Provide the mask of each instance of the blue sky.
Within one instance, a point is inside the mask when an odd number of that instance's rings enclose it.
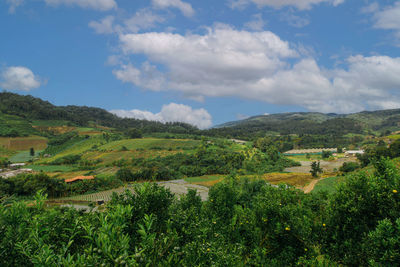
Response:
[[[83,105],[101,107],[123,116],[163,121],[184,121],[202,128],[255,115],[294,111],[314,111],[343,113],[400,107],[400,1],[332,0],[206,0],[199,1],[170,0],[0,0],[0,89],[40,97],[57,105]]]

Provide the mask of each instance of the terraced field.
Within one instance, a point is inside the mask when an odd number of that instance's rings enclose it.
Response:
[[[195,148],[201,142],[197,140],[175,139],[160,139],[154,138],[134,139],[130,139],[115,141],[105,144],[106,141],[100,135],[96,135],[76,143],[63,151],[50,158],[43,159],[38,162],[40,164],[45,164],[53,161],[59,158],[69,155],[76,155],[80,154],[84,159],[91,160],[96,160],[100,159],[103,162],[99,165],[109,164],[120,159],[128,159],[142,157],[146,158],[150,157],[165,156],[177,153],[183,151],[189,152]],[[126,147],[127,151],[123,151]]]
[[[50,158],[46,158],[39,161],[38,163],[43,164],[51,162],[59,158],[61,158],[68,155],[75,155],[82,154],[87,151],[91,149],[93,146],[97,145],[101,145],[104,140],[99,136],[93,136],[93,137],[83,140],[74,144],[63,151]]]
[[[121,194],[127,190],[133,192],[133,187],[126,186],[128,187],[122,187],[114,189],[104,191],[91,194],[89,194],[74,196],[61,199],[66,201],[70,200],[75,201],[79,201],[92,202],[98,200],[110,201],[113,193]]]
[[[140,149],[149,150],[166,150],[170,149],[174,150],[187,149],[193,149],[201,143],[197,140],[181,139],[169,139],[147,138],[141,139],[131,139],[115,141],[104,145],[98,148],[100,149],[111,150],[115,151],[116,150],[121,150],[124,146],[129,150],[136,150]]]
[[[1,146],[6,149],[13,151],[21,151],[28,150],[33,147],[36,150],[44,150],[47,146],[48,139],[44,137],[36,136],[32,136],[28,137],[17,137],[13,138],[5,137],[0,137],[0,146]]]
[[[32,159],[33,158],[30,154],[30,151],[21,151],[12,155],[9,159],[12,163],[19,163],[26,162]],[[38,156],[41,151],[36,150],[35,152],[35,156]]]
[[[174,180],[172,181],[158,182],[158,184],[167,188],[173,193],[179,197],[179,196],[187,193],[188,189],[193,189],[197,190],[198,195],[205,201],[208,197],[208,188],[203,186],[188,183],[183,180]],[[110,201],[113,193],[120,194],[124,193],[127,190],[134,192],[134,188],[132,184],[127,186],[118,188],[104,191],[96,193],[83,195],[74,196],[60,199],[58,200],[67,201],[69,200],[74,201],[81,201],[90,202],[98,200],[102,200],[106,201]]]

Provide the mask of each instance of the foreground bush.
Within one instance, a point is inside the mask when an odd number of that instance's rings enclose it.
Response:
[[[158,185],[145,183],[137,186],[134,193],[127,192],[121,196],[114,195],[104,212],[81,213],[71,209],[45,208],[43,195],[38,194],[34,205],[29,207],[18,201],[9,206],[0,204],[0,266],[180,266],[369,266],[396,266],[400,259],[400,202],[398,192],[400,188],[400,176],[390,161],[384,159],[376,162],[374,174],[360,173],[347,177],[337,192],[331,195],[317,194],[306,194],[296,189],[284,186],[276,188],[263,181],[237,180],[233,175],[210,189],[209,200],[202,202],[194,190],[177,200],[169,190]]]

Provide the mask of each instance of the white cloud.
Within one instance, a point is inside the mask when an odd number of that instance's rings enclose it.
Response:
[[[161,23],[165,21],[165,18],[147,9],[142,9],[138,11],[132,17],[124,21],[125,26],[126,30],[127,30],[134,33],[138,32],[139,30],[148,29],[155,27],[157,23]]]
[[[210,114],[203,108],[199,109],[193,109],[192,107],[181,104],[171,103],[167,105],[164,105],[159,113],[153,113],[148,111],[138,110],[137,109],[126,111],[128,110],[111,110],[110,112],[115,114],[120,117],[142,119],[154,121],[167,122],[182,122],[194,125],[201,129],[208,128],[212,126],[212,118]]]
[[[194,9],[192,8],[191,4],[184,2],[180,0],[152,0],[153,5],[154,7],[162,9],[171,7],[179,9],[182,12],[184,16],[188,17],[192,17],[195,13]]]
[[[279,9],[288,6],[292,6],[300,10],[308,10],[312,8],[314,4],[315,5],[323,3],[327,3],[336,6],[343,3],[346,0],[231,0],[229,5],[233,8],[242,8],[251,2],[255,4],[259,7],[262,7],[267,6]]]
[[[97,34],[110,34],[114,32],[113,21],[114,23],[114,16],[108,16],[99,21],[100,22],[92,21],[89,23],[89,27],[93,28]]]
[[[31,89],[38,88],[41,84],[40,78],[34,74],[31,70],[25,67],[19,66],[12,66],[14,67],[9,67],[4,70],[0,75],[0,87],[7,90],[15,90],[30,91]]]
[[[63,5],[74,6],[78,6],[82,8],[93,9],[103,11],[105,11],[113,9],[117,7],[117,3],[113,0],[44,0],[44,1],[47,5],[54,6]],[[15,13],[17,7],[18,7],[24,4],[25,0],[6,0],[6,1],[9,5],[9,13]]]
[[[385,8],[379,10],[378,6],[376,3],[373,7],[369,6],[370,8],[367,7],[365,11],[373,12],[374,14],[373,18],[375,22],[374,25],[375,28],[389,30],[393,30],[398,38],[400,38],[400,0],[393,4],[395,5],[385,7]]]
[[[16,10],[17,7],[21,6],[24,2],[24,0],[6,0],[6,1],[9,5],[9,10],[8,10],[10,14],[14,14]]]
[[[379,11],[379,3],[375,2],[372,3],[362,8],[361,9],[361,13],[374,13],[378,11]]]
[[[239,120],[244,120],[250,118],[250,116],[248,115],[242,114],[238,113],[240,114],[236,114],[236,118]]]
[[[139,70],[131,64],[122,64],[120,69],[113,71],[113,74],[120,80],[124,82],[131,83],[137,86],[155,91],[160,91],[165,89],[166,83],[164,75],[156,69],[156,67],[152,65],[148,62],[144,62]]]
[[[148,9],[139,9],[134,15],[129,18],[124,20],[116,18],[113,16],[107,16],[99,21],[92,21],[89,23],[89,27],[93,28],[96,33],[100,34],[123,33],[123,32],[136,33],[142,30],[147,30],[156,27],[157,24],[165,21],[165,18],[162,16],[154,13]],[[115,24],[116,19],[122,22],[121,24]]]
[[[247,28],[251,30],[258,31],[262,31],[266,23],[265,22],[262,17],[262,15],[263,14],[259,13],[252,16],[252,20],[244,24],[245,28]]]
[[[105,11],[117,8],[117,3],[113,0],[43,0],[49,5],[54,6],[63,5],[74,6],[78,6],[82,8],[92,9],[96,10]]]
[[[388,107],[400,106],[399,94],[396,90],[400,87],[400,59],[383,56],[364,57],[360,55],[351,57],[346,60],[347,69],[321,69],[313,58],[290,45],[270,31],[258,32],[239,31],[222,25],[209,29],[204,35],[190,34],[183,35],[177,34],[152,32],[148,33],[120,35],[121,46],[125,55],[136,54],[145,55],[149,61],[139,68],[129,65],[122,65],[121,69],[113,71],[117,78],[143,88],[155,91],[168,90],[177,91],[192,99],[202,100],[206,97],[236,97],[276,104],[301,106],[313,111],[334,112],[354,112],[366,109],[378,109]],[[157,69],[155,64],[162,66],[162,72]]]
[[[294,14],[290,11],[291,12],[286,12],[281,15],[281,19],[282,21],[286,21],[290,26],[298,28],[301,28],[309,24],[310,22],[310,21],[307,15],[303,16],[298,16]]]

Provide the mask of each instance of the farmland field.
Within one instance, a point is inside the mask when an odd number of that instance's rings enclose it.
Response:
[[[95,145],[99,145],[104,141],[101,137],[95,136],[92,137],[78,142],[77,142],[70,146],[68,148],[52,157],[40,160],[39,163],[46,163],[50,162],[67,155],[75,155],[84,153],[84,152],[89,150]]]
[[[261,175],[249,175],[239,176],[239,178],[260,179],[267,181],[272,184],[278,185],[279,184],[288,184],[296,187],[301,188],[305,186],[309,183],[315,179],[310,174],[302,173],[268,173]],[[227,176],[221,175],[205,175],[205,176],[185,178],[185,182],[186,181],[193,184],[202,185],[208,187],[210,187],[222,181]]]
[[[146,138],[141,139],[132,139],[115,141],[104,145],[100,147],[100,149],[111,150],[120,150],[124,145],[128,150],[147,149],[158,149],[162,150],[162,149],[166,150],[171,149],[175,150],[184,149],[192,149],[199,145],[201,141],[196,140],[182,139],[168,139]]]
[[[200,185],[208,187],[211,187],[216,184],[222,181],[225,177],[224,175],[204,175],[206,176],[194,177],[184,178],[185,181],[193,184]]]
[[[260,178],[269,182],[276,185],[281,184],[287,184],[300,188],[304,187],[306,185],[315,179],[308,173],[268,173],[267,174],[263,174]]]
[[[101,160],[100,165],[106,165],[122,159],[129,160],[133,158],[150,158],[159,156],[162,157],[178,153],[179,151],[156,150],[152,151],[153,150],[136,150],[132,151],[111,151],[109,152],[91,151],[84,154],[83,158],[89,160]]]
[[[9,160],[13,163],[19,163],[26,162],[32,159],[32,156],[30,155],[30,151],[20,151],[9,158]],[[42,151],[35,151],[35,156],[39,156],[37,155]]]
[[[15,151],[19,151],[28,150],[32,147],[36,150],[44,150],[47,146],[47,142],[48,142],[47,138],[43,137],[36,136],[32,136],[30,137],[17,137],[13,138],[5,137],[0,137],[0,146],[9,150]]]
[[[34,120],[32,123],[33,126],[50,126],[48,127],[54,126],[52,127],[59,126],[63,126],[68,125],[69,122],[68,121],[60,120]]]
[[[64,198],[62,199],[64,200],[81,201],[85,201],[90,202],[95,201],[101,199],[105,201],[107,201],[111,200],[111,197],[114,192],[118,194],[121,194],[127,190],[133,191],[133,187],[121,187],[119,188],[113,189],[95,193],[90,194],[80,195]]]
[[[51,166],[41,165],[28,165],[25,167],[31,169],[34,171],[54,172],[67,172],[71,171],[75,169],[74,167],[70,166],[63,165],[57,166],[49,165]]]
[[[332,193],[336,192],[337,189],[336,188],[337,184],[345,178],[343,177],[328,177],[330,178],[326,178],[318,182],[315,186],[313,192],[318,193],[316,192],[321,192],[326,191],[324,192]]]

